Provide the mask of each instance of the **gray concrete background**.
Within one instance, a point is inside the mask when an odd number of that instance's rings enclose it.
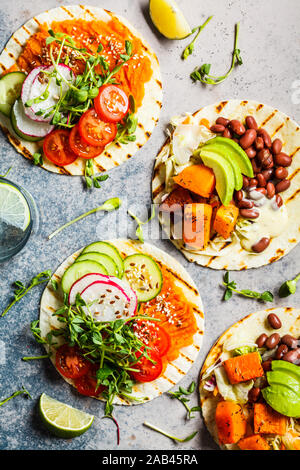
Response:
[[[111,171],[101,190],[86,191],[81,178],[56,175],[35,167],[16,153],[4,136],[0,134],[0,174],[13,165],[10,178],[30,191],[38,204],[40,213],[40,228],[20,254],[0,267],[1,290],[0,295],[1,309],[5,307],[11,293],[11,283],[18,279],[27,281],[35,274],[45,269],[55,269],[67,256],[80,247],[99,238],[111,238],[114,215],[110,214],[101,220],[97,214],[62,232],[58,237],[48,241],[47,236],[58,226],[87,210],[95,207],[109,197],[120,196],[124,201],[124,208],[118,213],[121,236],[127,236],[126,199],[130,207],[137,205],[137,212],[143,214],[142,207],[149,207],[151,201],[150,184],[154,158],[165,137],[164,130],[171,116],[187,111],[193,112],[200,107],[219,100],[234,98],[259,100],[276,107],[300,122],[299,79],[300,13],[299,0],[216,0],[212,2],[201,2],[197,0],[177,0],[192,26],[200,24],[211,14],[214,18],[202,33],[192,57],[184,62],[179,57],[188,41],[170,41],[157,34],[149,19],[146,0],[89,0],[88,4],[101,6],[125,16],[145,36],[156,52],[160,61],[164,90],[163,107],[160,121],[151,138],[136,156],[121,167]],[[49,361],[21,362],[21,356],[42,354],[42,349],[31,337],[28,324],[38,316],[42,287],[37,287],[0,321],[0,398],[4,398],[24,384],[32,394],[33,402],[18,396],[0,409],[0,449],[117,449],[114,424],[108,420],[102,420],[103,404],[92,399],[79,396],[58,375]],[[132,407],[117,407],[115,412],[121,428],[121,449],[217,449],[199,416],[189,422],[185,422],[185,411],[182,405],[165,395],[149,403]],[[181,384],[187,386],[193,380],[198,381],[200,367],[211,346],[223,330],[242,317],[265,306],[256,301],[236,296],[226,303],[222,302],[222,273],[189,264],[168,241],[153,240],[154,244],[174,255],[190,273],[200,290],[205,308],[205,334],[203,347],[196,362]],[[42,392],[95,415],[95,421],[89,432],[74,440],[62,440],[51,437],[41,426],[37,411],[38,398]],[[273,265],[230,275],[241,288],[276,291],[283,280],[298,273],[300,245],[286,257]],[[23,23],[34,15],[55,6],[75,3],[74,1],[36,0],[29,2],[0,0],[0,48],[4,47],[11,34]],[[234,33],[234,24],[240,20],[240,48],[244,64],[236,69],[227,81],[217,86],[204,87],[192,83],[188,75],[194,67],[205,62],[212,62],[212,73],[223,74],[230,64]],[[200,431],[191,442],[179,445],[141,425],[146,419],[178,436],[185,436],[196,429]],[[274,305],[296,306],[300,296],[300,291],[285,301],[275,298]],[[129,223],[129,235],[134,234],[134,224]],[[198,398],[195,393],[192,400],[196,406]]]

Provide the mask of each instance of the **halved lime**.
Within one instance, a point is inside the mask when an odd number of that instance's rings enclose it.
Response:
[[[169,39],[182,39],[186,37],[191,33],[191,29],[189,25],[182,12],[175,1],[176,0],[150,0],[149,5],[149,10],[151,18],[153,23],[160,32],[163,35]]]
[[[0,182],[0,220],[1,220],[10,225],[18,228],[25,231],[28,226],[30,222],[30,210],[27,202],[25,198],[21,192],[17,188],[12,185],[8,183]]]
[[[76,437],[86,432],[90,427],[94,419],[94,416],[72,407],[57,400],[43,393],[40,398],[39,405],[39,409],[42,420],[49,431],[58,437],[69,438]]]

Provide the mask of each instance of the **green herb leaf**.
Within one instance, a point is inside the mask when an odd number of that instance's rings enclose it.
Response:
[[[226,288],[224,295],[223,300],[229,300],[232,296],[233,292],[239,295],[247,297],[256,299],[262,301],[269,302],[273,302],[274,296],[273,298],[273,294],[269,291],[265,291],[261,293],[247,289],[239,290],[236,289],[236,283],[233,281],[230,282],[229,277],[229,272],[226,272],[224,276],[224,280],[223,284]]]

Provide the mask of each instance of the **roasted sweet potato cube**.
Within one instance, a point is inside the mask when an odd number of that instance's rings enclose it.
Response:
[[[226,206],[223,205],[218,208],[215,215],[213,225],[213,229],[220,235],[225,239],[229,238],[230,235],[234,230],[239,213],[239,209],[235,205],[231,203],[230,205]]]
[[[174,212],[183,211],[184,205],[193,203],[193,200],[188,190],[185,189],[179,186],[177,186],[166,198],[159,206],[159,210],[163,212]]]
[[[261,362],[260,356],[258,352],[255,352],[247,354],[230,358],[223,362],[224,367],[229,380],[231,384],[236,384],[256,378],[260,377],[264,375],[264,371],[262,367]]]
[[[238,442],[238,447],[242,450],[271,450],[270,446],[266,440],[265,438],[258,434],[254,434],[254,435],[249,436],[242,439]]]
[[[218,432],[218,437],[221,444],[229,444],[238,442],[246,433],[247,423],[240,405],[236,403],[227,401],[222,401],[218,403],[215,414],[215,420]]]
[[[193,203],[185,206],[184,210],[183,233],[183,239],[186,244],[190,247],[196,249],[200,249],[204,248],[207,244],[209,240],[210,236],[211,219],[212,213],[212,208],[209,204],[197,203]]]
[[[216,182],[214,173],[212,169],[202,164],[198,164],[187,167],[183,170],[178,175],[173,178],[176,183],[186,189],[187,189],[200,196],[207,198],[211,195],[215,187],[215,182]]]
[[[286,431],[287,422],[287,418],[274,410],[268,405],[264,403],[255,403],[254,408],[254,433],[267,434],[273,434],[284,435]]]

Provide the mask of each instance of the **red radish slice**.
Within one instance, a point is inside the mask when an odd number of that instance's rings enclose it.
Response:
[[[103,276],[97,273],[88,273],[73,283],[69,292],[68,301],[69,305],[74,305],[76,300],[76,296],[78,292],[80,295],[82,291],[91,284],[96,281],[101,281],[103,280]],[[104,276],[107,277],[109,276]]]
[[[110,322],[119,319],[126,319],[130,317],[130,304],[128,298],[119,286],[111,282],[95,281],[83,290],[81,294],[82,299],[88,304],[92,304],[88,307],[82,307],[87,315],[91,314],[97,321],[106,322]]]
[[[35,79],[39,73],[45,69],[46,69],[46,66],[38,66],[33,69],[28,75],[24,81],[22,86],[21,95],[21,99],[24,106],[26,115],[30,118],[34,120],[37,120],[35,115],[31,112],[30,107],[26,107],[25,105],[28,100],[29,100],[31,91],[32,85]]]
[[[28,118],[25,113],[23,104],[21,100],[17,100],[13,107],[13,111],[15,119],[15,124],[17,129],[23,134],[30,137],[38,137],[42,138],[49,134],[53,130],[54,126],[47,123],[45,123],[34,121]]]

